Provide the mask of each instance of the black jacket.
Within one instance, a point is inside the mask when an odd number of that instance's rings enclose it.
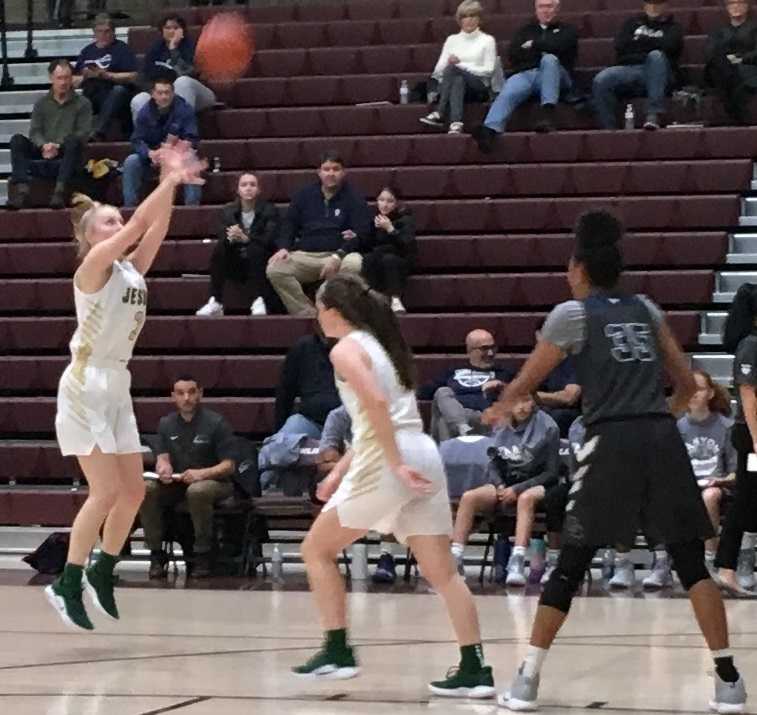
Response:
[[[335,252],[341,250],[347,253],[359,250],[359,241],[370,231],[370,212],[365,199],[356,192],[348,182],[344,183],[334,196],[327,200],[323,194],[320,183],[316,182],[303,188],[294,195],[287,211],[285,223],[278,242],[279,248],[309,252]],[[346,240],[342,237],[342,231],[351,230],[358,235],[356,239]]]
[[[318,424],[323,425],[330,411],[340,406],[341,402],[334,380],[334,370],[329,358],[330,347],[317,335],[309,335],[301,338],[295,343],[286,356],[276,393],[275,412],[275,428],[277,432],[293,412],[296,398],[300,398],[299,413]]]
[[[371,221],[370,230],[362,239],[359,244],[360,253],[365,254],[373,252],[390,253],[400,256],[411,262],[415,260],[417,253],[414,216],[408,208],[400,208],[391,213],[389,217],[394,227],[394,233],[390,234],[383,230],[376,228],[375,223]]]
[[[557,21],[553,22],[544,29],[537,20],[533,20],[523,26],[515,33],[509,48],[509,57],[512,70],[516,73],[537,68],[540,64],[542,55],[546,53],[555,55],[566,70],[572,72],[576,60],[578,48],[578,33],[574,26]],[[529,40],[533,41],[533,45],[528,49],[521,48],[523,44]]]
[[[257,200],[255,210],[255,217],[252,224],[246,234],[250,240],[260,244],[272,253],[275,252],[280,228],[280,215],[276,205],[263,200]],[[244,231],[242,220],[240,202],[237,200],[224,206],[219,217],[217,235],[219,241],[227,241],[227,228],[237,225]]]
[[[757,86],[757,21],[750,18],[739,27],[735,27],[730,24],[714,31],[709,37],[705,52],[706,64],[709,66],[730,54],[736,55],[742,59],[742,63],[736,66],[744,82],[752,87]]]
[[[673,70],[677,73],[677,66],[683,47],[684,34],[682,26],[674,20],[673,15],[667,15],[652,19],[645,14],[641,14],[628,19],[623,25],[615,39],[616,56],[618,65],[633,65],[644,64],[649,53],[655,50],[660,50],[666,55],[672,66]]]

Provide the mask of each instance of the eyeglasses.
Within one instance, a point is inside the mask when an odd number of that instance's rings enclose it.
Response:
[[[483,352],[497,352],[497,346],[492,344],[487,345],[478,346],[471,349]]]

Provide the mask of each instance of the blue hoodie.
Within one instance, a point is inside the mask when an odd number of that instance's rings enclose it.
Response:
[[[195,112],[189,104],[181,97],[175,96],[173,102],[166,112],[160,113],[154,100],[150,100],[140,111],[137,117],[131,140],[132,145],[136,153],[145,161],[149,161],[148,151],[158,148],[166,139],[169,134],[190,142],[196,146],[199,140],[199,136]]]

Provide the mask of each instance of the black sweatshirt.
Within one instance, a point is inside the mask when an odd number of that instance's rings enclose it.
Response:
[[[334,370],[329,358],[330,347],[317,335],[309,335],[301,338],[295,343],[286,356],[276,393],[275,412],[275,428],[277,432],[293,412],[295,398],[300,397],[299,413],[318,424],[323,425],[330,411],[340,406],[341,402],[334,380]]]
[[[410,209],[402,208],[392,212],[388,217],[394,226],[394,232],[390,234],[383,230],[376,228],[375,223],[371,222],[370,229],[366,236],[362,237],[359,243],[359,253],[366,254],[371,252],[392,253],[412,262],[416,259],[417,250],[414,217]]]
[[[303,188],[294,195],[288,209],[283,229],[278,243],[279,248],[309,252],[335,252],[341,250],[347,253],[358,250],[360,238],[366,235],[370,229],[370,211],[365,199],[356,192],[347,182],[343,183],[335,195],[329,199],[324,196],[320,183],[317,182]],[[356,239],[344,240],[342,233],[350,229],[357,235]]]
[[[276,249],[276,244],[280,228],[280,216],[278,208],[272,203],[262,200],[257,200],[255,207],[255,216],[249,231],[245,231],[242,220],[241,202],[237,200],[224,206],[219,217],[217,232],[217,237],[219,241],[227,240],[227,229],[235,225],[240,227],[250,240],[261,245],[273,253]]]
[[[615,40],[617,63],[621,65],[633,65],[644,64],[649,53],[655,50],[661,50],[667,57],[676,72],[679,58],[683,49],[683,27],[675,21],[672,15],[660,16],[654,19],[649,18],[645,13],[628,19],[623,25]]]
[[[555,55],[566,70],[572,72],[576,60],[578,49],[578,33],[574,26],[557,21],[543,28],[538,21],[534,20],[522,26],[515,34],[509,48],[509,57],[512,70],[516,73],[537,68],[540,64],[543,53]],[[534,44],[528,49],[524,49],[521,45],[530,40]]]

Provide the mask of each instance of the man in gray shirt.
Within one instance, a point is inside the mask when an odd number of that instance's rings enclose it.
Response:
[[[88,99],[75,93],[73,89],[73,69],[67,59],[53,60],[48,68],[51,85],[51,91],[36,102],[32,112],[29,138],[19,134],[12,136],[10,144],[12,172],[10,181],[14,191],[7,204],[10,209],[20,209],[25,206],[30,190],[29,182],[32,174],[56,179],[56,184],[50,202],[50,208],[59,209],[65,206],[70,184],[74,174],[83,167],[83,150],[92,128],[92,107]]]

